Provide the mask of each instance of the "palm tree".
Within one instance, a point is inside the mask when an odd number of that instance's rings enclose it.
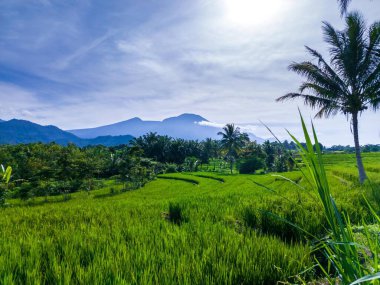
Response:
[[[339,5],[340,7],[341,15],[344,15],[347,11],[348,5],[351,1],[352,0],[338,0]]]
[[[295,98],[302,98],[307,105],[319,109],[315,117],[329,117],[341,112],[351,119],[352,129],[354,137],[357,165],[359,173],[360,183],[365,180],[366,176],[361,157],[358,133],[358,116],[364,111],[371,108],[375,111],[380,105],[380,22],[376,22],[367,29],[363,18],[358,12],[348,14],[346,18],[346,28],[342,31],[337,31],[328,23],[324,22],[323,29],[325,40],[329,45],[330,63],[326,62],[318,52],[308,47],[305,48],[318,63],[308,61],[290,64],[289,69],[305,77],[306,81],[302,83],[299,89],[299,93],[289,93],[277,99],[277,102]]]
[[[236,128],[234,124],[228,124],[224,127],[223,128],[223,132],[217,132],[219,133],[217,134],[222,136],[221,143],[222,148],[227,151],[226,152],[226,157],[227,159],[230,163],[230,168],[232,174],[233,163],[234,161],[241,149],[245,144],[245,143],[249,141],[248,135],[245,133],[241,133],[239,128],[237,126]]]

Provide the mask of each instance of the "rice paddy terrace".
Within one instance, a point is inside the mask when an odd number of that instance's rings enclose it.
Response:
[[[274,284],[278,281],[296,281],[300,278],[311,280],[319,273],[309,269],[315,264],[310,252],[310,242],[301,231],[280,219],[285,219],[316,235],[323,235],[325,222],[316,197],[299,171],[282,174],[293,183],[275,175],[221,175],[211,172],[164,174],[137,191],[121,192],[122,186],[114,181],[105,181],[104,188],[88,192],[79,192],[67,197],[57,196],[33,199],[28,201],[8,200],[9,206],[1,209],[0,226],[0,284]],[[380,155],[373,153],[364,154],[364,162],[373,185],[358,186],[354,155],[342,154],[333,154],[324,156],[331,186],[339,207],[347,212],[353,224],[368,216],[362,197],[364,193],[377,208],[379,200],[376,190],[380,184]]]

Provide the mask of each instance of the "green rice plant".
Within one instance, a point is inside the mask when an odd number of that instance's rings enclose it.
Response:
[[[320,239],[326,235],[327,223],[322,213],[322,204],[318,203],[316,195],[305,189],[295,193],[293,184],[269,175],[229,175],[226,167],[226,176],[213,173],[197,173],[223,178],[226,183],[221,183],[215,180],[178,173],[169,174],[173,177],[192,178],[200,182],[196,187],[191,183],[170,179],[156,179],[148,183],[138,191],[121,192],[123,185],[116,179],[103,179],[104,188],[91,190],[91,196],[84,192],[71,193],[71,199],[63,202],[62,195],[49,196],[49,202],[43,202],[44,197],[36,197],[31,203],[17,199],[6,200],[12,207],[0,208],[0,284],[200,284],[283,284],[277,281],[300,283],[297,274],[307,281],[320,278],[312,269],[300,275],[315,264],[310,244],[304,239],[298,241],[296,236],[305,234],[300,230],[290,232],[291,225],[271,219],[270,224],[262,225],[262,213],[272,211]],[[331,164],[326,170],[331,189],[340,211],[344,209],[353,224],[358,224],[363,219],[371,221],[365,201],[359,201],[362,192],[369,191],[365,185],[357,188],[348,188],[329,174],[334,169],[349,171],[356,158],[349,153],[325,157]],[[180,205],[182,221],[180,226],[169,221],[169,202]],[[293,204],[256,186],[251,180],[277,189],[281,187],[280,195],[293,202]],[[354,237],[366,243],[366,232],[364,227],[353,227]],[[379,165],[380,154],[363,154],[364,162]],[[298,180],[301,174],[298,170],[281,174],[291,180]],[[359,258],[363,262],[365,251],[359,248]],[[306,179],[301,179],[297,185],[306,188]],[[369,228],[368,232],[375,238],[376,228]],[[110,195],[110,187],[114,187],[118,195]],[[246,208],[246,217],[242,218]]]
[[[259,215],[257,211],[254,207],[250,206],[244,208],[241,214],[244,225],[253,229],[255,229],[259,228],[260,224],[259,225],[260,221]]]
[[[185,220],[181,205],[177,203],[174,203],[170,202],[169,205],[168,219],[173,223],[179,225]]]
[[[223,183],[225,182],[225,179],[218,177],[208,175],[200,174],[193,174],[193,176],[204,178],[209,179],[215,180],[220,182]]]
[[[316,250],[322,250],[329,261],[327,266],[323,265],[317,259],[317,262],[331,284],[336,284],[336,276],[344,284],[356,284],[363,283],[380,278],[380,273],[375,273],[379,268],[379,237],[370,233],[367,225],[363,222],[365,240],[358,241],[354,233],[354,228],[350,221],[349,216],[340,212],[332,195],[326,173],[318,140],[314,126],[312,124],[312,135],[315,143],[313,144],[310,136],[302,116],[300,114],[304,138],[306,142],[305,148],[293,135],[289,134],[297,145],[299,153],[306,167],[305,172],[302,172],[304,177],[318,194],[319,200],[323,207],[324,213],[328,226],[329,235],[323,239],[319,241]],[[374,210],[369,205],[372,215],[378,224],[380,221]],[[337,276],[332,275],[335,271]]]

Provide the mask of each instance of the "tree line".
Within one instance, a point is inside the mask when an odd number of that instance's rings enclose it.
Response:
[[[122,145],[115,147],[97,146],[81,147],[71,144],[64,146],[54,143],[45,144],[41,143],[10,145],[0,145],[0,162],[13,167],[12,178],[9,184],[0,185],[2,196],[6,191],[8,197],[27,199],[34,196],[44,196],[71,193],[79,190],[90,191],[101,186],[101,180],[111,178],[119,180],[126,190],[139,188],[159,174],[171,172],[198,171],[203,166],[213,164],[215,168],[209,167],[208,171],[217,171],[215,163],[222,163],[229,166],[230,172],[253,173],[260,169],[264,172],[275,171],[287,171],[293,168],[290,157],[292,152],[279,143],[266,141],[262,145],[250,140],[247,135],[231,124],[226,126],[221,134],[221,140],[207,139],[203,141],[178,139],[151,133],[138,137],[129,145]]]

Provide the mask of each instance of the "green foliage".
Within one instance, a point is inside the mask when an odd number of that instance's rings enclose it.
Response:
[[[170,202],[169,205],[168,219],[173,223],[179,225],[186,220],[183,213],[182,206],[179,204]]]
[[[5,201],[5,197],[7,189],[8,184],[10,180],[12,173],[12,169],[9,165],[6,169],[3,165],[1,165],[0,188],[0,206],[4,205]]]
[[[189,172],[193,172],[198,170],[199,161],[198,160],[196,157],[186,157],[183,164],[183,170]]]
[[[236,158],[239,154],[244,146],[249,142],[249,139],[248,134],[240,132],[240,128],[235,126],[234,124],[227,124],[224,128],[223,126],[223,131],[218,133],[221,137],[220,143],[222,148],[225,152],[225,156],[228,157],[234,157]]]
[[[288,171],[288,159],[286,155],[280,155],[275,158],[273,167],[274,171],[279,172],[284,172]]]
[[[164,166],[147,158],[142,157],[142,151],[137,148],[124,146],[111,148],[99,146],[93,147],[80,148],[72,144],[65,146],[61,146],[53,143],[49,144],[39,144],[19,145],[10,145],[0,146],[0,159],[6,161],[14,166],[13,173],[13,182],[9,186],[9,193],[10,197],[26,199],[39,196],[57,195],[65,193],[72,193],[81,190],[90,191],[99,186],[94,182],[100,178],[108,178],[117,175],[122,179],[129,189],[136,189],[142,186],[148,181],[154,179],[156,173],[164,172]]]
[[[33,179],[36,169],[29,170],[28,181],[19,182],[12,177],[9,194],[15,196],[20,187],[29,187],[27,200],[7,199],[9,207],[2,209],[0,248],[0,284],[66,283],[83,284],[105,283],[110,284],[146,284],[169,283],[194,284],[274,284],[278,281],[297,282],[298,275],[307,281],[316,278],[315,271],[306,270],[313,266],[313,259],[317,253],[311,251],[310,242],[301,230],[290,225],[286,220],[301,227],[318,238],[326,236],[328,225],[314,191],[309,190],[307,181],[300,171],[282,173],[288,180],[269,175],[226,175],[208,172],[159,174],[159,179],[152,179],[167,165],[142,156],[140,148],[122,148],[99,149],[71,149],[66,151],[67,170],[71,172],[83,151],[85,156],[103,151],[100,172],[92,172],[104,178],[88,177],[78,180],[83,182],[80,188],[87,189],[91,185],[91,191],[69,193],[70,179],[59,180],[48,177],[53,173],[48,167],[38,174],[39,179]],[[344,178],[357,175],[352,167],[355,157],[350,154],[330,154],[322,156],[339,212],[344,212],[352,224],[359,224],[362,220],[371,221],[372,215],[361,196],[364,191],[373,200],[373,189]],[[377,169],[380,154],[367,153],[362,156],[366,164],[375,171],[368,173],[374,185],[380,185]],[[30,146],[26,156],[21,155],[26,148],[19,148],[11,155],[18,156],[17,161],[29,164],[31,160],[37,161],[37,151],[43,148]],[[244,159],[251,157],[250,153],[260,154],[261,147],[253,146],[244,151]],[[217,172],[220,165],[224,165],[220,173],[229,174],[228,163],[220,159],[215,161]],[[279,190],[276,196],[259,187],[251,181]],[[304,189],[295,193],[291,180]],[[365,231],[358,228],[359,237],[365,240]],[[134,188],[134,184],[142,187],[137,191],[122,191]],[[214,165],[214,159],[210,159],[209,167]],[[42,166],[49,162],[40,159]],[[265,156],[253,155],[264,160]],[[11,152],[1,152],[5,156]]]
[[[2,181],[5,183],[9,183],[9,181],[11,177],[12,172],[12,168],[9,166],[5,169],[3,165],[1,165],[2,175]]]
[[[313,147],[311,139],[301,115],[301,120],[306,143],[306,147],[302,146],[297,139],[292,136],[293,140],[296,142],[301,156],[306,166],[306,173],[303,173],[305,179],[307,179],[312,188],[318,195],[319,201],[323,208],[323,213],[326,219],[328,234],[327,238],[320,239],[315,251],[323,251],[329,263],[326,265],[317,260],[318,264],[328,280],[330,284],[336,284],[336,279],[340,280],[344,284],[358,284],[370,281],[378,283],[374,280],[380,279],[380,273],[375,273],[379,268],[380,241],[378,237],[379,231],[374,233],[370,231],[370,227],[366,225],[364,216],[360,224],[364,224],[364,241],[359,239],[354,233],[354,228],[349,215],[339,210],[335,201],[332,197],[332,195],[316,133],[313,125],[312,132],[316,148]],[[373,221],[380,224],[380,218],[367,202]],[[313,236],[311,232],[307,234]]]
[[[79,192],[68,194],[66,201],[63,196],[36,197],[30,201],[9,200],[10,207],[2,209],[0,248],[0,283],[8,284],[59,283],[91,284],[100,283],[155,284],[159,283],[204,284],[274,284],[278,281],[298,282],[296,276],[305,271],[300,277],[309,280],[317,278],[314,271],[306,270],[313,266],[315,253],[311,252],[310,244],[302,231],[268,213],[272,212],[283,219],[298,225],[319,238],[327,235],[327,223],[315,192],[308,190],[294,191],[294,183],[269,175],[221,175],[197,172],[190,174],[173,173],[161,176],[169,179],[155,179],[137,191],[122,192],[123,184],[118,180],[103,180],[104,188],[87,193]],[[371,215],[361,197],[362,192],[372,193],[371,189],[357,184],[347,185],[332,175],[332,171],[350,172],[355,158],[347,154],[324,156],[328,178],[339,211],[344,211],[354,225],[364,220],[370,221]],[[307,187],[307,182],[298,170],[282,174],[302,187]],[[364,154],[364,161],[375,168],[378,164],[379,154]],[[251,181],[279,189],[278,195],[265,191]],[[380,181],[377,172],[370,176],[376,186]],[[180,216],[180,226],[168,219],[173,216]],[[365,230],[357,228],[357,234],[365,239]],[[223,179],[223,183],[210,177]],[[196,181],[196,186],[189,179]]]
[[[256,172],[258,170],[263,168],[264,166],[264,162],[260,159],[256,157],[252,157],[243,160],[239,162],[238,169],[239,167],[239,173],[242,174],[252,174]]]
[[[166,166],[165,173],[174,173],[178,172],[177,169],[177,165],[175,164],[169,164]]]
[[[207,161],[210,157],[215,156],[216,148],[215,141],[211,140],[200,143],[200,142],[192,140],[176,139],[166,136],[162,136],[155,133],[149,133],[137,138],[133,141],[133,145],[139,148],[143,151],[143,156],[162,163],[167,163],[184,164],[186,157],[194,157],[199,158],[203,161]]]

